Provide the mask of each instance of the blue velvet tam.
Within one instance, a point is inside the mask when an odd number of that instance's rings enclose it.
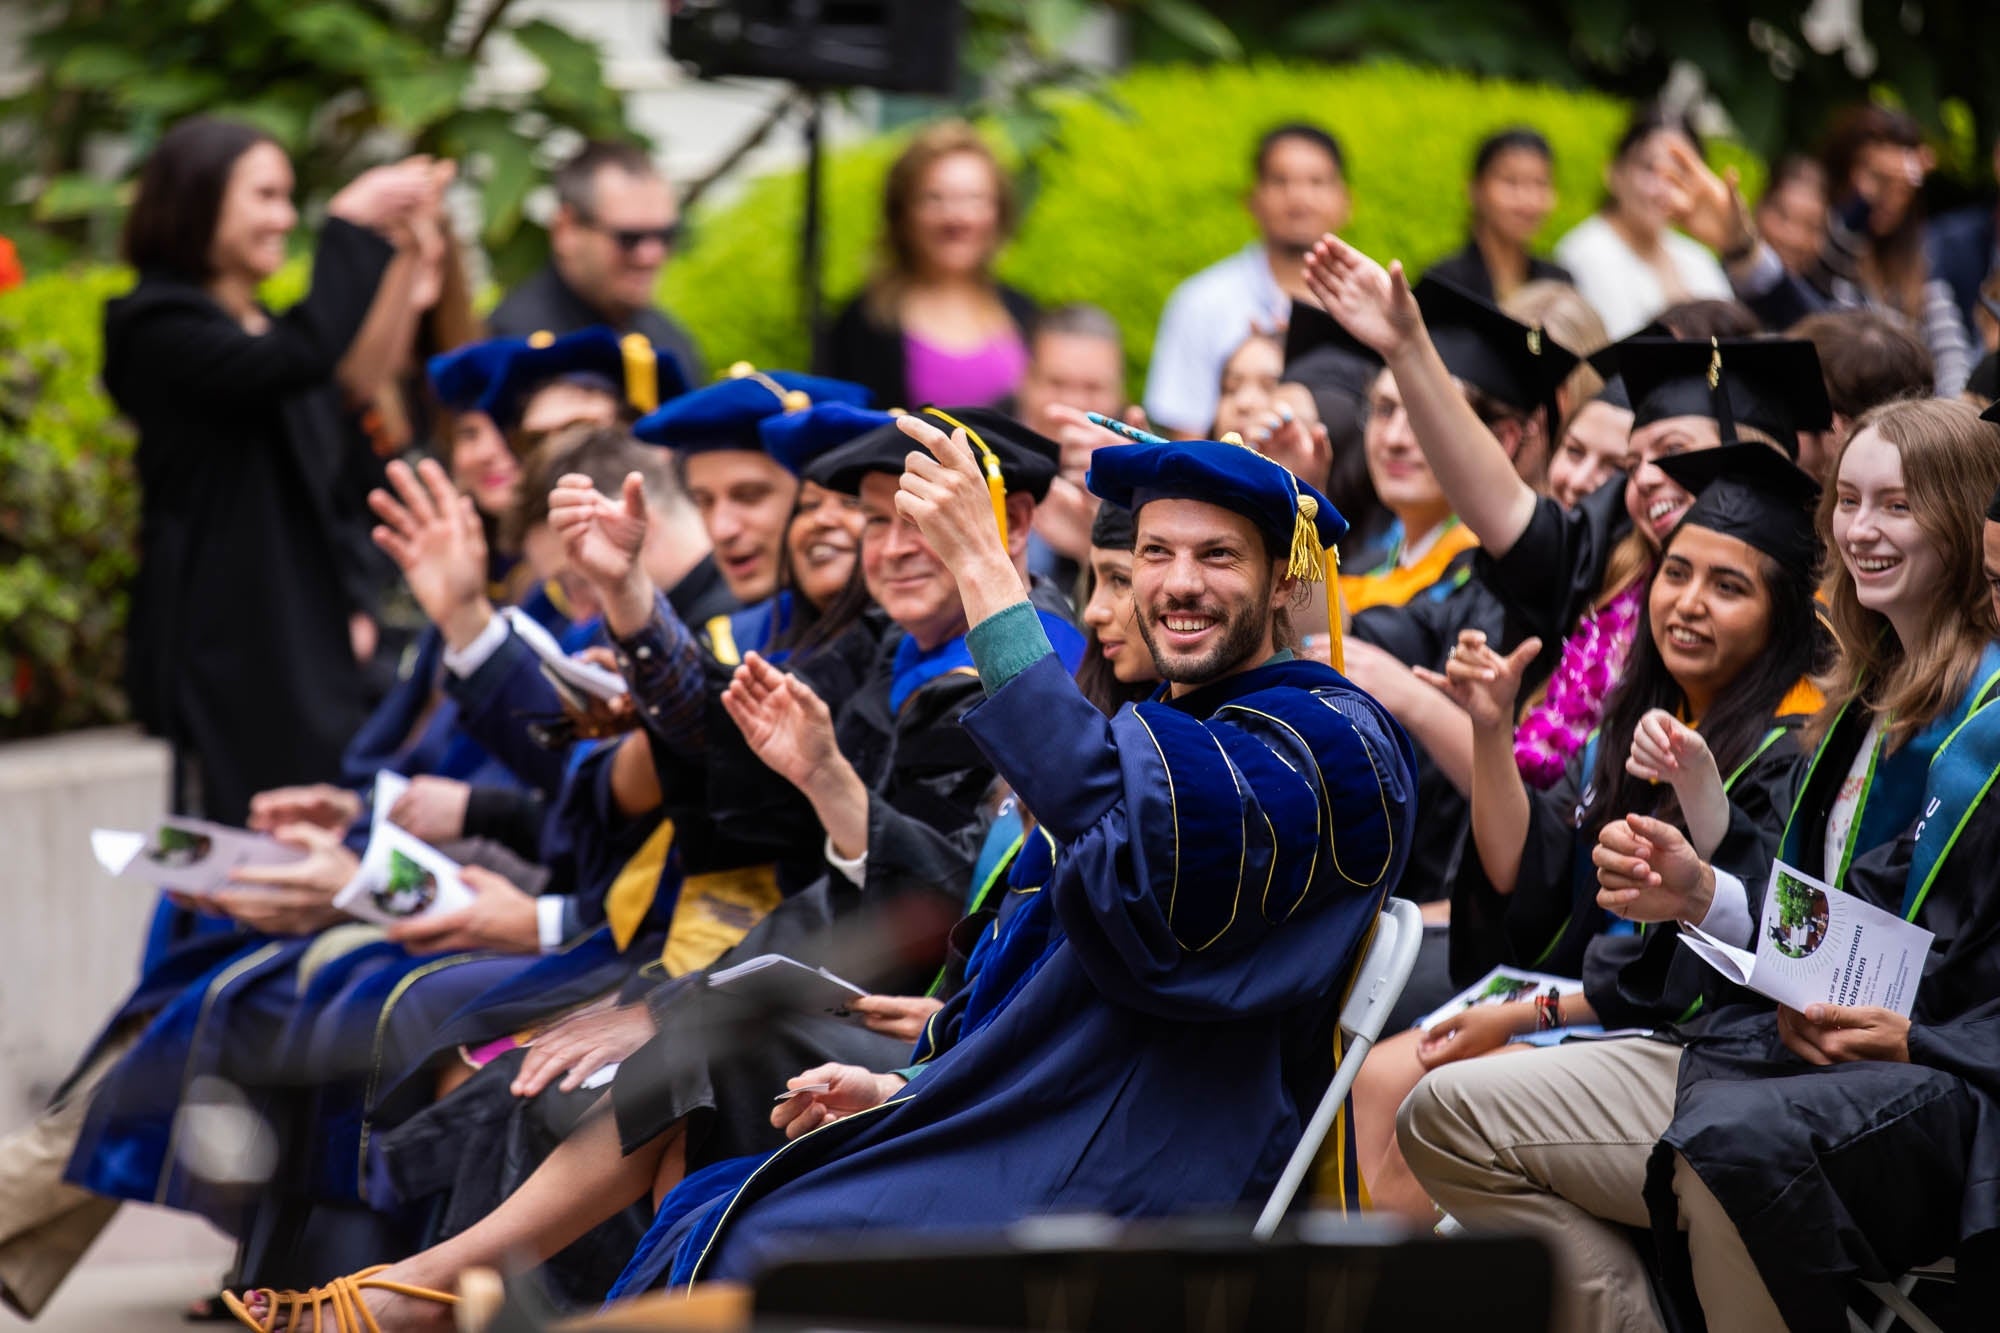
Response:
[[[455,412],[469,411],[479,407],[509,358],[529,345],[524,337],[499,337],[466,344],[429,358],[426,370],[432,392],[444,407]]]
[[[1087,489],[1104,500],[1136,512],[1155,499],[1189,499],[1218,506],[1249,517],[1265,537],[1275,558],[1289,558],[1292,576],[1312,581],[1324,576],[1321,558],[1348,531],[1348,524],[1325,497],[1280,465],[1242,444],[1200,440],[1108,445],[1095,451],[1086,480]]]
[[[737,363],[728,370],[726,378],[677,398],[640,419],[633,428],[637,438],[687,454],[720,450],[767,451],[762,429],[766,420],[783,415],[801,415],[820,404],[840,402],[853,407],[866,407],[871,396],[864,387],[843,381],[783,371],[759,371],[745,363]]]
[[[818,402],[801,412],[785,412],[765,417],[757,425],[764,449],[777,462],[795,474],[802,474],[813,460],[876,429],[893,425],[895,414],[838,401]]]
[[[504,362],[479,405],[506,427],[518,421],[524,403],[535,391],[558,379],[600,384],[639,413],[649,413],[688,391],[690,384],[677,358],[668,350],[655,347],[639,333],[619,334],[605,326],[594,326],[557,337],[543,332],[532,333]]]

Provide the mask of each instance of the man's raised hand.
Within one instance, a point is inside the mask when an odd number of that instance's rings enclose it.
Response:
[[[563,542],[570,569],[591,584],[604,605],[607,621],[615,634],[628,635],[641,629],[652,614],[654,591],[641,559],[650,518],[641,476],[635,472],[626,476],[617,500],[602,495],[585,475],[565,474],[550,493],[550,524]]]
[[[388,464],[387,476],[395,495],[379,489],[370,492],[368,504],[382,522],[372,531],[374,540],[396,563],[420,606],[453,648],[464,647],[484,629],[493,612],[486,595],[487,549],[482,526],[471,500],[456,491],[441,465],[426,458],[414,470],[400,460]]]
[[[924,448],[910,451],[895,502],[899,514],[916,526],[944,564],[956,572],[982,561],[1012,562],[1000,538],[992,506],[991,493],[963,430],[954,430],[950,437],[918,417],[907,415],[897,419],[898,428]]]
[[[779,671],[755,652],[748,653],[720,698],[725,710],[737,724],[750,748],[768,767],[811,796],[817,780],[841,762],[829,707],[802,679]]]
[[[1304,282],[1321,304],[1355,338],[1386,359],[1401,351],[1422,330],[1422,318],[1400,261],[1394,261],[1386,268],[1330,233],[1314,245],[1304,261]]]

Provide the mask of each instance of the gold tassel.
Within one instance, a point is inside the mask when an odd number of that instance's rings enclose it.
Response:
[[[1320,582],[1325,576],[1323,549],[1318,540],[1315,520],[1317,513],[1317,502],[1312,496],[1300,493],[1296,495],[1295,521],[1287,571],[1288,577],[1308,582]]]
[[[637,332],[625,335],[620,341],[627,397],[632,406],[642,414],[650,413],[659,407],[657,354],[649,340]]]
[[[1326,582],[1330,666],[1344,675],[1344,640],[1341,625],[1342,616],[1339,591],[1339,569],[1337,548],[1327,547],[1325,551],[1329,576]]]
[[[931,407],[923,410],[964,432],[969,442],[973,445],[986,480],[990,500],[1003,548],[1008,540],[1005,489],[1000,462],[996,454],[977,432],[938,408]]]

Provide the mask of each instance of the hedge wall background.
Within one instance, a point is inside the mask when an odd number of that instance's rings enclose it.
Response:
[[[1040,186],[999,266],[1002,277],[1044,302],[1087,300],[1109,309],[1124,333],[1135,385],[1143,379],[1157,318],[1174,284],[1256,236],[1243,204],[1256,139],[1274,124],[1303,118],[1330,127],[1342,142],[1355,211],[1345,236],[1367,252],[1420,268],[1463,244],[1466,221],[1464,182],[1475,146],[1492,130],[1521,123],[1541,129],[1555,150],[1558,205],[1541,238],[1545,249],[1600,201],[1603,168],[1629,109],[1612,98],[1391,65],[1347,67],[1262,63],[1224,67],[1152,67],[1123,76],[1110,87],[1119,111],[1082,98],[1064,108],[1059,150],[1036,163]],[[803,193],[798,172],[765,177],[724,208],[699,211],[691,243],[662,276],[661,301],[700,336],[712,364],[744,357],[765,366],[799,366],[809,351],[798,317],[796,239]],[[880,225],[880,184],[904,137],[894,135],[834,155],[828,163],[824,217],[829,310],[859,289]],[[1753,199],[1762,182],[1762,165],[1729,144],[1712,155],[1739,166]]]
[[[1542,238],[1545,247],[1597,204],[1604,161],[1626,114],[1611,98],[1392,66],[1342,68],[1266,63],[1224,68],[1147,67],[1112,84],[1116,110],[1082,97],[1063,107],[1059,146],[1033,163],[1038,187],[1000,272],[1041,301],[1092,300],[1118,317],[1139,384],[1158,313],[1176,282],[1254,237],[1242,203],[1255,138],[1277,122],[1309,118],[1334,128],[1346,150],[1355,210],[1348,237],[1369,252],[1420,267],[1462,243],[1465,174],[1475,142],[1495,128],[1520,122],[1541,128],[1556,148],[1559,206]],[[98,383],[102,302],[131,285],[126,270],[100,266],[38,276],[0,298],[0,740],[120,720],[125,706],[117,685],[126,584],[136,564],[136,497],[130,429],[116,419]],[[796,243],[801,189],[797,172],[755,181],[728,205],[699,211],[691,240],[663,277],[661,300],[698,333],[712,365],[745,358],[767,366],[800,366],[808,343],[797,317]],[[839,152],[829,163],[826,222],[827,290],[837,303],[861,284],[878,226],[880,181],[903,140],[896,134]],[[266,293],[280,305],[304,292],[304,264],[292,264]],[[1739,165],[1753,194],[1762,166],[1724,144],[1715,155]]]

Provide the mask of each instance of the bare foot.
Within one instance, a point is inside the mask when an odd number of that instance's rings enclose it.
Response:
[[[452,1327],[452,1306],[370,1286],[358,1292],[382,1333],[435,1333]],[[288,1333],[333,1333],[338,1324],[331,1299],[322,1302],[318,1312],[303,1309],[296,1319],[288,1319],[282,1312],[268,1327]],[[402,1264],[373,1275],[367,1281],[387,1281],[409,1286],[429,1287],[420,1274],[405,1272]],[[261,1293],[245,1293],[243,1300],[261,1328],[270,1316],[266,1297]]]

